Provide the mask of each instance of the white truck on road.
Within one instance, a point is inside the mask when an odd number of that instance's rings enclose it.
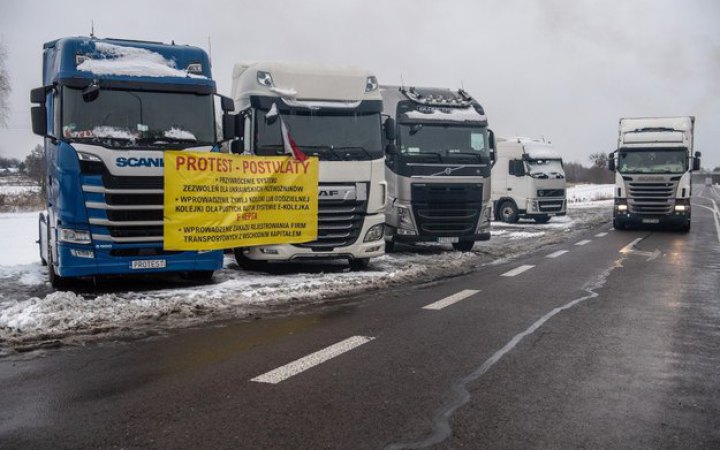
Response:
[[[256,267],[260,262],[279,261],[346,259],[354,271],[368,267],[370,259],[384,254],[384,210],[387,193],[385,178],[385,159],[381,141],[381,123],[382,101],[376,77],[365,69],[354,67],[275,62],[236,63],[233,73],[232,94],[238,114],[236,122],[239,140],[232,145],[232,152],[264,156],[278,156],[284,153],[279,115],[287,126],[293,139],[306,155],[319,157],[319,199],[318,238],[314,242],[237,248],[234,255],[242,267]]]
[[[690,199],[692,191],[691,172],[700,169],[700,152],[693,153],[694,124],[695,118],[691,116],[672,117],[620,118],[618,148],[612,155],[608,162],[608,169],[615,172],[615,202],[613,214],[613,224],[615,229],[624,229],[629,226],[655,224],[689,231],[691,224],[691,206]]]
[[[566,181],[561,157],[549,142],[527,138],[511,137],[497,139],[497,159],[492,171],[492,197],[496,220],[515,224],[520,218],[532,218],[538,223],[547,223],[552,216],[562,216],[566,214]]]

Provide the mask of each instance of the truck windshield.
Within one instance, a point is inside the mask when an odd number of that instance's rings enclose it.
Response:
[[[63,87],[62,94],[62,137],[70,141],[95,142],[103,145],[120,147],[135,146],[166,148],[175,145],[211,145],[215,140],[213,100],[211,95],[199,95],[188,93],[157,92],[101,89],[95,99],[84,99],[82,89]]]
[[[320,160],[346,161],[351,160],[373,160],[383,157],[381,138],[380,113],[353,113],[331,114],[314,111],[302,112],[280,113],[292,138],[303,152],[309,155],[318,156]],[[256,118],[256,154],[265,156],[283,154],[283,146],[280,121],[275,117],[266,122],[266,111],[258,110]]]
[[[482,158],[489,158],[489,150],[486,137],[486,128],[482,127],[463,126],[446,124],[399,124],[399,149],[402,154],[410,155],[417,154],[438,154],[442,156],[451,156],[455,154],[470,154],[477,155]]]
[[[529,175],[535,178],[547,179],[548,178],[559,179],[566,178],[561,160],[548,159],[542,160],[538,159],[536,160],[531,160],[527,161]]]
[[[646,151],[631,151],[623,150],[619,152],[618,159],[618,171],[621,173],[661,173],[666,174],[687,172],[689,165],[689,158],[686,150],[667,149],[669,150]]]

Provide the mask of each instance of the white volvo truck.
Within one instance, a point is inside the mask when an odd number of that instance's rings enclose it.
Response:
[[[674,117],[620,118],[618,148],[609,160],[608,168],[615,173],[615,203],[613,215],[613,224],[615,229],[624,229],[629,226],[655,224],[689,231],[691,224],[691,208],[690,199],[692,191],[691,172],[700,169],[700,152],[693,153],[694,124],[695,118],[691,116]]]
[[[439,88],[383,86],[381,90],[386,118],[384,123],[388,190],[388,204],[386,210],[386,249],[391,250],[396,242],[406,243],[427,242],[451,243],[456,250],[469,251],[477,240],[489,240],[491,211],[490,194],[490,179],[494,138],[481,105],[465,92]]]
[[[552,216],[562,216],[566,214],[566,181],[561,157],[548,142],[528,138],[511,137],[511,138],[497,138],[497,160],[492,171],[492,196],[496,220],[515,224],[519,218],[530,218],[539,223],[547,223]]]
[[[236,63],[233,73],[232,96],[239,114],[236,121],[239,140],[233,144],[232,152],[266,156],[281,156],[284,150],[278,114],[287,125],[291,136],[305,155],[319,157],[319,211],[317,240],[306,243],[237,248],[234,253],[239,264],[244,267],[257,266],[259,262],[281,261],[347,259],[353,271],[366,268],[371,258],[384,255],[384,210],[387,193],[381,126],[382,99],[376,77],[365,69],[348,66],[331,66],[295,63],[269,62]]]

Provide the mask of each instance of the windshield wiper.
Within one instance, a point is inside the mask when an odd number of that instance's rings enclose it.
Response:
[[[340,147],[333,147],[330,149],[334,151],[351,150],[359,150],[363,153],[370,159],[372,159],[372,154],[367,150],[363,147],[359,146],[342,146]],[[349,154],[344,155],[348,157]],[[348,158],[344,158],[342,159],[346,159]]]

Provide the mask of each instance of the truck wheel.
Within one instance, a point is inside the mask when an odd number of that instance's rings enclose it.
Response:
[[[69,279],[68,278],[57,275],[54,269],[54,263],[52,257],[52,250],[50,244],[50,237],[48,231],[48,245],[47,252],[48,258],[47,262],[48,276],[48,280],[52,287],[57,290],[62,289],[67,287],[69,283]]]
[[[395,242],[391,240],[385,240],[385,253],[393,253],[395,250]]]
[[[267,266],[267,261],[261,260],[254,260],[245,256],[243,252],[243,248],[239,247],[233,249],[235,259],[239,267],[243,269],[250,270],[262,270]]]
[[[41,264],[42,266],[46,266],[48,265],[47,261],[44,257],[43,259],[42,248],[42,241],[41,237],[42,231],[42,223],[43,217],[42,213],[40,213],[38,221],[38,245],[39,253]]]
[[[537,216],[533,217],[534,221],[539,224],[544,224],[549,222],[550,218],[550,216],[546,215],[540,215],[542,216]]]
[[[625,225],[621,223],[616,220],[613,220],[613,228],[616,230],[623,230],[625,229]]]
[[[351,271],[355,271],[364,270],[368,268],[369,266],[370,259],[368,258],[357,258],[349,260],[349,263]]]
[[[691,223],[688,219],[687,223],[679,228],[679,231],[685,233],[689,232],[691,229]]]
[[[471,251],[475,243],[474,241],[459,241],[461,242],[452,243],[453,248],[457,251],[463,252],[467,252]]]
[[[499,215],[501,220],[507,223],[517,223],[519,217],[517,208],[513,202],[509,201],[504,201],[501,205],[499,209]]]

